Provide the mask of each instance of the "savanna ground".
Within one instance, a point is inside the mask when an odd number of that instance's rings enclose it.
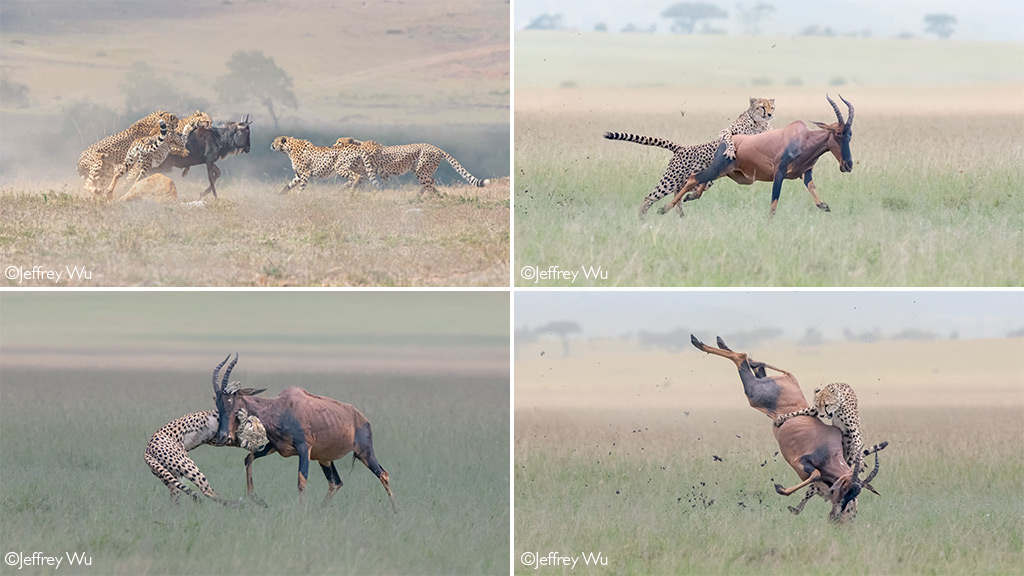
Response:
[[[50,293],[2,294],[3,350],[0,420],[0,539],[7,552],[84,553],[92,558],[91,568],[69,568],[66,559],[60,572],[110,574],[229,573],[233,574],[370,573],[502,574],[508,571],[509,511],[509,466],[508,297],[504,294],[475,294],[93,293]],[[375,453],[389,473],[400,511],[394,514],[380,482],[360,463],[350,471],[350,457],[336,462],[344,484],[326,507],[320,507],[328,485],[316,465],[311,466],[305,502],[301,505],[296,490],[298,460],[272,455],[253,463],[255,490],[269,505],[226,508],[208,501],[171,504],[168,491],[142,461],[147,438],[163,424],[186,413],[211,408],[210,372],[229,350],[237,349],[241,358],[232,375],[249,386],[268,388],[267,397],[293,385],[356,405],[372,422]],[[244,451],[203,446],[189,453],[220,495],[233,500],[245,496]],[[472,313],[443,323],[438,320],[456,309]],[[28,567],[17,573],[53,573],[53,567]]]
[[[647,351],[621,341],[574,342],[569,358],[560,357],[560,344],[549,342],[521,347],[515,365],[515,572],[537,573],[521,561],[523,553],[601,554],[608,566],[584,568],[582,558],[574,571],[620,574],[966,573],[1007,574],[1016,572],[1024,550],[1024,502],[1019,493],[1024,465],[1024,366],[1019,339],[978,341],[837,343],[807,348],[781,342],[751,352],[758,359],[794,372],[807,396],[821,383],[846,380],[857,390],[866,443],[888,440],[874,486],[882,495],[862,493],[857,520],[844,527],[827,522],[829,507],[820,497],[809,502],[800,516],[793,516],[785,507],[797,504],[802,492],[786,498],[775,494],[773,484],[795,485],[799,478],[778,454],[769,419],[749,407],[732,363],[691,350],[676,354]],[[567,569],[541,567],[540,573],[571,572]]]
[[[60,285],[121,286],[350,286],[507,286],[510,255],[509,125],[510,113],[508,4],[461,1],[412,3],[398,10],[391,4],[292,2],[170,4],[129,11],[117,2],[39,4],[31,2],[5,2],[0,58],[4,97],[0,103],[0,262],[5,267],[86,268],[94,277]],[[253,121],[250,152],[217,162],[225,175],[217,182],[221,202],[201,209],[107,206],[82,194],[83,180],[74,170],[82,149],[157,108],[183,115],[201,107],[218,123],[250,114]],[[311,185],[304,196],[274,196],[293,176],[287,156],[270,150],[270,141],[282,133],[329,146],[339,135],[376,140],[388,145],[427,141],[448,151],[474,175],[495,182],[484,189],[471,189],[446,165],[436,172],[440,188],[450,198],[413,203],[417,190],[410,175],[390,182],[382,193],[364,193],[353,202],[336,181]],[[215,89],[237,50],[258,51],[289,76],[295,101],[270,93],[279,127],[259,95],[231,100]],[[204,168],[195,166],[186,178],[173,174],[181,201],[195,200],[207,184]],[[176,29],[174,49],[151,43],[153,30]],[[52,286],[48,279],[27,284]]]
[[[569,270],[601,266],[608,278],[576,279],[575,286],[1017,286],[1024,280],[1024,197],[1019,193],[1024,187],[1024,46],[1013,44],[848,39],[625,35],[525,31],[516,34],[515,222],[517,286],[569,285],[566,281],[521,278],[523,266]],[[748,96],[776,98],[775,128],[796,120],[834,122],[835,116],[824,97],[827,91],[846,113],[837,93],[851,101],[856,108],[852,146],[855,170],[843,175],[831,153],[821,157],[813,173],[818,192],[832,213],[819,212],[800,181],[785,181],[776,216],[768,218],[771,182],[744,186],[720,179],[699,201],[683,204],[686,216],[657,215],[657,203],[644,224],[637,219],[641,202],[657,185],[671,156],[667,150],[602,139],[605,130],[664,137],[687,145],[709,141],[747,107]]]
[[[27,185],[0,189],[0,263],[29,270],[36,265],[48,270],[83,269],[89,271],[92,279],[65,274],[59,283],[42,277],[21,281],[8,277],[3,280],[9,286],[489,286],[507,284],[509,271],[509,185],[507,177],[483,187],[440,187],[443,198],[425,194],[418,200],[418,186],[408,185],[377,190],[363,188],[354,196],[327,181],[309,185],[303,193],[278,194],[284,182],[237,181],[219,201],[208,198],[203,206],[165,205],[150,202],[108,203],[55,189],[41,192]],[[197,192],[206,186],[205,170],[190,171],[189,180],[202,173],[202,184],[186,183]]]

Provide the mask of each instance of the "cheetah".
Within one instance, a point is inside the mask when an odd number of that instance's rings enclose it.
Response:
[[[348,179],[347,187],[351,187],[354,193],[364,175],[369,177],[376,187],[381,187],[375,166],[381,165],[381,153],[383,146],[374,141],[360,141],[350,137],[343,137],[337,139],[332,147],[339,150],[338,158],[335,164],[335,170],[338,175]],[[388,177],[383,175],[384,180]]]
[[[411,144],[381,147],[379,155],[380,163],[376,168],[379,176],[385,180],[390,176],[398,176],[413,171],[422,187],[417,197],[422,197],[423,193],[428,191],[440,196],[436,188],[433,176],[443,160],[447,161],[458,174],[470,184],[477,187],[483,187],[490,183],[489,179],[478,179],[466,170],[453,156],[436,146],[425,143]],[[339,139],[336,145],[343,140]]]
[[[660,182],[644,200],[639,213],[640,219],[644,220],[648,211],[652,205],[665,196],[676,193],[686,182],[690,175],[700,172],[709,167],[720,145],[725,144],[725,154],[731,158],[735,158],[735,147],[731,137],[735,134],[756,134],[771,130],[770,121],[774,113],[774,99],[750,98],[748,109],[738,116],[729,128],[723,129],[717,139],[698,145],[686,146],[664,139],[619,132],[605,132],[604,138],[612,140],[621,140],[669,149],[674,154]],[[700,194],[710,186],[710,182],[700,188],[691,199],[699,198]],[[683,215],[681,204],[676,204],[679,215]]]
[[[805,409],[777,416],[774,422],[776,427],[782,426],[784,422],[793,417],[803,415],[815,417],[822,416],[827,416],[842,433],[843,441],[844,458],[849,466],[859,472],[863,456],[863,445],[857,399],[852,387],[845,383],[830,383],[823,388],[815,389],[814,404]]]
[[[107,191],[107,198],[112,198],[118,180],[127,173],[129,186],[145,177],[147,173],[152,167],[160,165],[172,153],[186,158],[189,153],[185,147],[189,134],[195,129],[201,127],[208,129],[212,124],[212,120],[208,114],[198,111],[183,119],[179,120],[177,130],[170,132],[165,141],[152,147],[147,139],[140,139],[135,141],[125,157],[125,161],[116,168],[112,181]]]
[[[297,185],[302,192],[311,177],[326,178],[335,173],[340,173],[339,164],[347,168],[350,164],[340,158],[349,156],[352,152],[336,147],[319,147],[306,140],[285,136],[280,136],[272,140],[271,149],[287,154],[291,162],[295,177],[283,188],[282,193],[286,193]],[[373,167],[368,164],[363,169],[368,171],[371,181],[379,185]]]
[[[171,131],[176,130],[180,119],[172,113],[161,110],[157,110],[132,124],[128,129],[112,135],[86,148],[79,157],[77,168],[78,172],[86,181],[84,187],[86,191],[99,195],[105,195],[109,188],[109,183],[118,166],[124,162],[128,151],[138,139],[157,135],[159,131],[159,121],[163,120]]]
[[[234,503],[217,495],[203,474],[189,457],[187,452],[203,444],[211,443],[217,432],[219,421],[216,409],[188,414],[166,424],[151,437],[147,445],[144,458],[151,470],[170,490],[172,501],[177,502],[179,493],[185,493],[197,501],[199,496],[180,481],[182,476],[186,477],[209,498],[222,504],[229,505]],[[249,415],[243,410],[238,413],[239,431],[236,435],[237,445],[251,452],[257,451],[268,443],[265,428],[257,417]]]

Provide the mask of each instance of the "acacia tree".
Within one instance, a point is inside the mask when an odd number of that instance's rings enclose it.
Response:
[[[671,31],[677,34],[692,34],[694,27],[698,20],[707,19],[720,19],[728,17],[728,13],[714,5],[705,3],[693,3],[685,2],[670,6],[661,13],[662,17],[673,20]]]
[[[292,90],[293,82],[291,77],[275,64],[273,58],[267,57],[260,51],[236,51],[227,63],[229,73],[216,79],[214,87],[220,98],[229,103],[243,103],[251,99],[255,99],[266,108],[277,130],[278,120],[274,110],[274,102],[292,108],[297,108],[297,98]]]
[[[556,336],[561,339],[563,347],[563,353],[565,357],[569,357],[570,353],[569,342],[569,335],[582,332],[582,328],[578,323],[570,321],[554,321],[540,327],[534,331],[539,334],[548,334]]]
[[[943,39],[947,38],[952,35],[954,26],[957,22],[957,18],[952,15],[944,13],[929,14],[924,16],[925,28],[925,33],[932,33]]]
[[[761,33],[761,22],[775,13],[775,6],[761,2],[748,7],[742,4],[737,4],[736,7],[741,24],[746,33],[752,35],[757,35]]]

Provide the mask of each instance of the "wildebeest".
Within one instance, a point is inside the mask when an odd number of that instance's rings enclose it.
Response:
[[[771,426],[781,453],[803,481],[789,489],[776,484],[776,492],[787,496],[810,484],[810,490],[798,509],[790,509],[797,514],[809,498],[818,494],[830,500],[833,506],[828,518],[835,521],[850,519],[856,512],[856,499],[862,487],[867,485],[877,471],[877,452],[886,446],[882,443],[867,451],[876,453],[876,469],[867,479],[860,480],[845,460],[843,452],[842,434],[838,428],[826,424],[812,416],[797,416],[778,426]],[[749,359],[748,354],[731,351],[721,338],[717,338],[718,348],[709,347],[691,334],[691,343],[701,351],[729,359],[736,365],[750,406],[766,414],[773,420],[779,415],[804,409],[808,405],[796,379],[791,373]],[[765,371],[766,366],[780,372],[780,376],[768,377]]]
[[[783,128],[752,135],[734,134],[733,139],[736,150],[736,159],[730,160],[724,155],[725,145],[721,144],[710,167],[700,173],[691,175],[670,203],[660,209],[660,213],[665,214],[680,201],[696,200],[702,195],[707,183],[726,175],[740,184],[748,185],[758,181],[773,181],[770,213],[774,215],[784,179],[802,178],[817,207],[825,212],[830,211],[830,207],[817,196],[813,181],[812,170],[818,158],[827,152],[831,152],[839,163],[841,172],[851,172],[854,165],[850,146],[854,113],[853,105],[840,96],[848,108],[848,120],[844,120],[836,103],[826,95],[837,117],[837,122],[832,124],[813,122],[823,130],[813,132],[801,121],[795,121]]]
[[[269,444],[262,449],[247,455],[245,460],[248,497],[262,504],[254,492],[251,469],[254,459],[276,452],[284,457],[299,456],[298,490],[301,498],[305,491],[310,460],[318,461],[329,484],[324,505],[343,484],[334,462],[350,452],[378,477],[391,500],[393,509],[397,511],[397,505],[390,487],[389,474],[379,464],[374,454],[371,426],[365,416],[353,406],[333,399],[314,395],[298,387],[287,388],[274,398],[260,398],[255,395],[265,391],[239,387],[237,382],[228,383],[230,373],[238,359],[238,353],[227,367],[219,387],[217,382],[218,374],[230,355],[216,367],[213,373],[213,385],[220,424],[214,444],[223,445],[233,442],[238,424],[236,414],[242,410],[259,418],[266,430]]]
[[[220,177],[221,171],[214,163],[229,156],[250,151],[250,126],[252,122],[247,115],[238,122],[228,122],[208,129],[198,128],[191,132],[186,143],[186,148],[189,153],[186,157],[171,155],[155,170],[159,173],[168,172],[174,168],[183,168],[182,176],[187,175],[190,167],[195,165],[206,164],[210,186],[201,193],[200,198],[211,192],[216,199],[215,181]]]

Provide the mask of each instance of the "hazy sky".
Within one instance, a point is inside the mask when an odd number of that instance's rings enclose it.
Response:
[[[786,338],[799,339],[811,325],[829,339],[842,338],[844,328],[860,333],[878,329],[887,336],[908,329],[932,332],[943,338],[956,331],[961,338],[1001,338],[1011,331],[1024,329],[1024,292],[756,292],[734,291],[697,292],[631,291],[521,291],[515,293],[515,326],[535,328],[550,321],[566,320],[580,323],[586,336],[617,336],[637,331],[666,332],[680,328],[711,331],[703,337],[762,328],[781,328]]]
[[[762,34],[791,36],[808,26],[816,25],[830,28],[838,34],[870,29],[875,37],[892,37],[906,31],[918,37],[924,33],[923,15],[931,13],[950,13],[958,18],[953,38],[962,40],[1024,42],[1024,3],[1017,0],[905,0],[747,0],[743,2],[704,0],[729,12],[729,19],[711,21],[714,27],[738,34],[741,30],[736,20],[736,3],[751,6],[761,1],[773,5],[777,11],[762,25]],[[606,23],[611,31],[618,31],[630,23],[642,28],[655,24],[659,33],[668,33],[672,23],[659,15],[666,7],[676,4],[678,0],[515,0],[515,30],[521,30],[540,14],[561,14],[567,27],[590,31],[599,22]]]

